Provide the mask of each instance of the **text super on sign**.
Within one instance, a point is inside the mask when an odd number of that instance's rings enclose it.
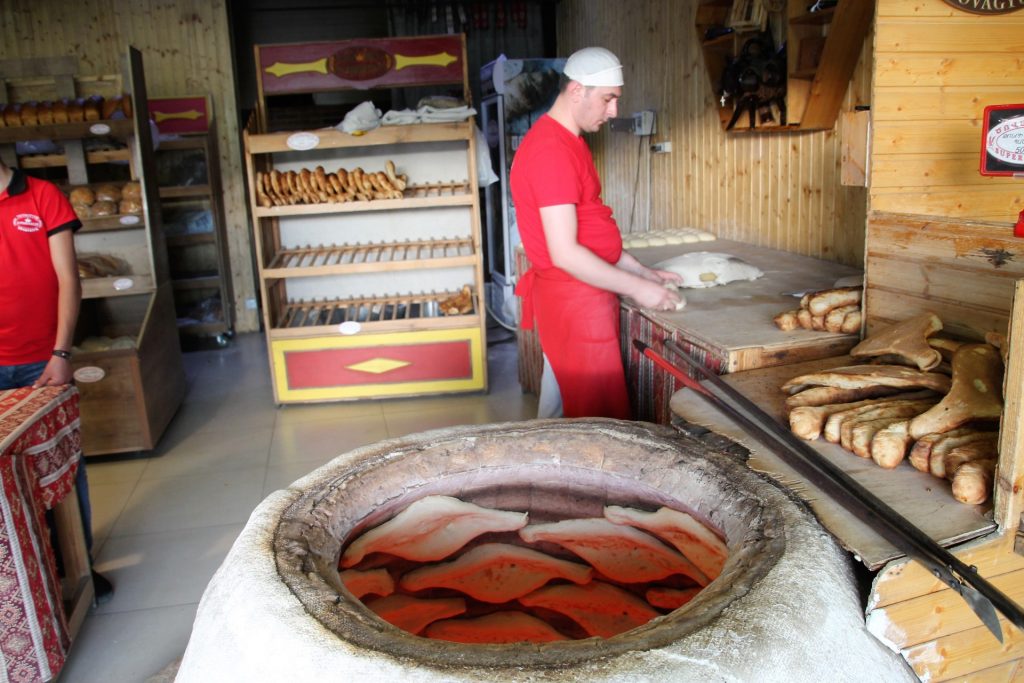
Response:
[[[984,111],[983,134],[980,165],[980,174],[985,175],[1011,175],[1024,174],[1024,103],[1013,105],[995,105],[987,107]]]

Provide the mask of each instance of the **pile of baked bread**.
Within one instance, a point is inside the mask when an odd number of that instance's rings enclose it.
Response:
[[[137,215],[142,213],[142,191],[140,183],[132,181],[122,184],[105,183],[94,188],[84,186],[73,188],[69,194],[69,200],[73,208],[80,219],[84,219],[127,214]]]
[[[781,331],[790,331],[800,327],[811,330],[839,333],[854,334],[859,332],[862,320],[861,307],[862,287],[842,287],[807,293],[801,299],[799,309],[783,312],[772,320]]]
[[[406,174],[397,174],[394,162],[387,160],[383,171],[364,171],[360,166],[350,171],[340,167],[336,172],[327,173],[322,165],[311,170],[304,168],[299,171],[281,171],[258,172],[256,178],[257,203],[263,208],[299,204],[337,203],[378,199],[403,199],[408,180]]]
[[[473,300],[471,287],[467,283],[458,293],[439,301],[439,308],[443,315],[454,315],[467,314],[473,312]]]
[[[95,253],[93,254],[77,254],[77,261],[79,276],[81,279],[110,277],[130,274],[131,270],[130,265],[119,257],[111,254]]]
[[[1003,384],[1006,344],[1002,334],[987,333],[985,343],[963,342],[935,335],[944,326],[937,315],[927,312],[881,330],[859,343],[849,354],[861,363],[793,377],[781,387],[790,394],[786,401],[791,431],[803,439],[823,438],[891,470],[908,458],[915,468],[950,480],[956,500],[977,505],[989,499],[998,452],[998,428],[1003,406]]]
[[[130,94],[107,98],[97,95],[87,98],[65,98],[52,101],[0,104],[0,127],[14,127],[88,122],[113,119],[119,117],[130,118],[132,114],[132,104]]]

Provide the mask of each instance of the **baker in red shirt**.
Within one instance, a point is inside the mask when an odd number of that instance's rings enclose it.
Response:
[[[565,64],[558,95],[550,110],[532,126],[514,156],[510,184],[519,230],[531,268],[519,281],[515,293],[523,298],[523,329],[536,327],[545,359],[556,379],[564,417],[600,416],[627,419],[631,417],[619,342],[619,295],[628,296],[646,309],[673,310],[681,297],[664,285],[682,280],[677,274],[649,269],[623,250],[621,236],[611,210],[600,198],[601,187],[590,151],[581,133],[598,131],[607,120],[616,116],[623,83],[621,62],[609,50],[589,46],[571,55]],[[541,394],[541,417],[557,416],[549,395],[553,387],[545,380]]]

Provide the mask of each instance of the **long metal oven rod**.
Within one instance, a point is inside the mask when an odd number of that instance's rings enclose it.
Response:
[[[871,492],[777,422],[746,397],[696,360],[672,340],[665,340],[662,344],[708,381],[710,386],[725,396],[719,396],[693,379],[641,342],[633,341],[639,350],[653,360],[655,356],[672,369],[673,375],[771,450],[827,495],[874,529],[900,551],[920,562],[935,576],[963,598],[987,628],[1002,642],[1002,631],[995,609],[1020,629],[1024,629],[1024,610],[977,573],[976,568],[967,565],[946,550]]]

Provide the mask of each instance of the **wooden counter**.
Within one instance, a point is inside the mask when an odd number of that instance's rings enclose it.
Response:
[[[799,329],[783,333],[771,321],[778,313],[799,308],[799,297],[792,294],[831,288],[839,278],[859,277],[862,271],[840,264],[729,240],[716,240],[711,242],[633,249],[629,251],[642,263],[649,266],[681,254],[706,251],[731,254],[762,270],[765,275],[753,281],[738,281],[716,287],[682,290],[688,304],[682,311],[662,312],[643,309],[623,300],[622,339],[626,362],[626,371],[637,419],[666,423],[670,420],[669,400],[681,386],[632,348],[632,339],[639,339],[659,350],[663,339],[671,338],[717,372],[728,373],[843,355],[858,342],[859,336]]]

